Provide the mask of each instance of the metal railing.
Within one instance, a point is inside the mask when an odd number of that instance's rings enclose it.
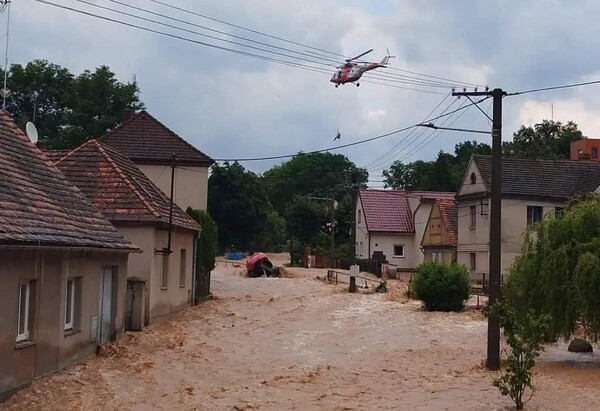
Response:
[[[327,270],[327,277],[328,281],[336,282],[334,284],[343,283],[349,283],[350,273],[333,270]],[[356,276],[356,285],[359,286],[359,280],[364,281],[364,288],[369,288],[369,283],[374,283],[378,287],[384,284],[385,280],[376,279],[360,276]],[[341,279],[347,277],[348,281],[341,281]]]

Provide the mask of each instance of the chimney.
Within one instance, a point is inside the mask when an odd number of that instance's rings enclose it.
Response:
[[[123,123],[130,119],[131,118],[133,114],[131,110],[129,109],[124,109],[122,112],[122,121]]]

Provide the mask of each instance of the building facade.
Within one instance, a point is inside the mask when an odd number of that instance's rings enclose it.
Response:
[[[520,253],[525,230],[544,218],[550,218],[561,212],[571,198],[591,193],[600,186],[600,163],[565,160],[540,160],[504,157],[502,161],[501,244],[501,272],[506,276],[515,259]],[[466,266],[474,277],[480,278],[489,274],[489,239],[490,229],[489,208],[491,185],[491,156],[476,155],[472,157],[457,196],[458,212],[458,228],[457,261]]]
[[[200,230],[199,225],[174,203],[172,210],[172,221],[169,227],[170,199],[138,168],[123,154],[95,140],[90,140],[59,159],[55,164],[88,198],[127,239],[139,246],[142,252],[130,257],[128,269],[130,283],[142,282],[144,295],[137,298],[143,298],[144,304],[133,306],[135,298],[128,298],[128,323],[146,325],[160,317],[178,311],[192,302],[194,279],[194,258],[196,238]],[[134,284],[128,284],[131,290]]]
[[[570,160],[583,160],[600,161],[599,148],[600,150],[600,139],[586,139],[588,138],[572,142],[571,141],[570,150]]]
[[[100,139],[103,144],[117,150],[126,156],[155,184],[165,193],[170,196],[172,168],[174,166],[174,202],[185,211],[189,206],[194,209],[207,210],[209,168],[215,162],[211,158],[193,146],[145,111],[139,113],[132,114],[118,127]]]
[[[424,261],[429,262],[442,262],[446,264],[451,264],[457,261],[457,253],[458,221],[457,208],[454,198],[436,199],[433,204],[430,213],[422,239],[421,244],[424,256]]]
[[[360,190],[356,210],[356,253],[358,258],[374,258],[387,260],[390,266],[401,272],[413,272],[424,259],[421,243],[435,199],[440,198],[453,198],[454,193],[417,191],[387,190]]]
[[[122,236],[65,177],[58,169],[50,165],[42,154],[12,121],[8,114],[0,110],[0,226],[0,337],[0,401],[38,377],[51,373],[96,352],[98,345],[118,338],[124,332],[124,308],[128,254],[139,250]]]

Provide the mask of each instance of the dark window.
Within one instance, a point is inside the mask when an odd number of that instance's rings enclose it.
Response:
[[[471,173],[470,178],[471,185],[472,184],[476,184],[477,180],[475,173]]]
[[[477,207],[475,206],[470,206],[470,226],[471,228],[475,228],[476,226],[476,221]]]
[[[404,245],[394,245],[394,257],[404,257]]]
[[[186,255],[186,250],[181,248],[180,253],[180,287],[184,287],[186,284],[186,264],[187,260]]]
[[[591,152],[591,158],[595,158],[594,159],[598,158],[598,148],[596,147],[592,147]]]
[[[362,217],[362,213],[360,209],[358,211],[358,224],[361,224]]]
[[[527,209],[527,225],[530,226],[536,223],[541,221],[543,216],[543,207],[539,206],[528,206]]]
[[[475,271],[476,269],[476,253],[470,253],[470,269],[471,271]]]

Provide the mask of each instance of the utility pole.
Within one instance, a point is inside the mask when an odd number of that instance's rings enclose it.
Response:
[[[351,259],[352,265],[356,265],[356,211],[357,197],[355,180],[353,174],[352,180],[352,184],[351,188],[352,192],[352,211],[353,215],[352,219],[351,242],[351,248],[352,252]],[[352,275],[350,276],[349,291],[351,293],[356,293],[356,278]]]
[[[489,257],[489,305],[493,304],[499,300],[501,291],[500,287],[501,269],[501,193],[502,143],[501,131],[502,127],[502,99],[507,93],[501,89],[497,88],[491,91],[477,92],[453,92],[452,96],[491,96],[493,100],[492,137],[492,164],[491,187],[490,222]],[[500,367],[500,326],[498,317],[490,315],[488,319],[487,364],[488,369],[497,371]]]
[[[173,153],[171,160],[171,183],[170,192],[169,215],[169,226],[167,251],[169,255],[172,253],[171,247],[173,226],[172,224],[174,195],[174,191],[175,173],[177,160],[175,155]]]
[[[334,198],[329,196],[329,189],[327,189],[327,202],[329,207],[330,219],[330,245],[329,260],[329,264],[330,268],[334,268],[335,264],[334,263],[334,242],[335,226],[334,228],[335,222],[335,202]]]

